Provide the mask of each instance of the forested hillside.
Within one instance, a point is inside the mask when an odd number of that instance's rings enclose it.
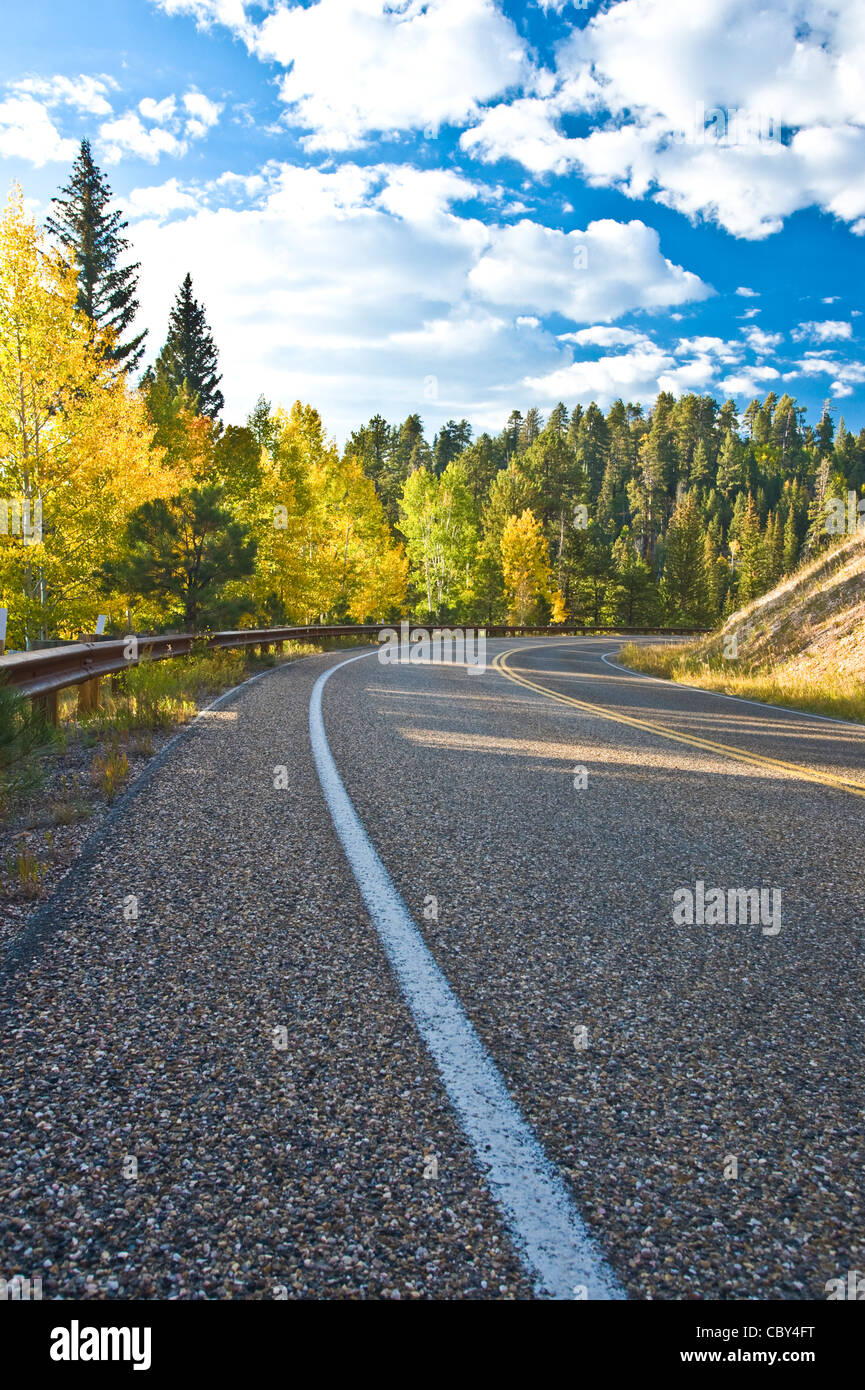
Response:
[[[789,394],[752,401],[740,418],[732,399],[721,404],[712,397],[661,393],[650,410],[617,399],[605,414],[596,404],[557,405],[546,420],[537,408],[513,411],[502,434],[474,439],[468,421],[450,422],[428,445],[419,415],[394,428],[378,416],[352,434],[345,453],[358,458],[375,484],[391,523],[408,545],[413,612],[491,620],[506,615],[535,620],[567,613],[576,621],[600,623],[711,625],[791,572],[801,559],[833,543],[830,502],[862,488],[865,477],[865,430],[852,436],[841,419],[836,429],[828,406],[814,427]],[[517,602],[517,576],[526,577]]]

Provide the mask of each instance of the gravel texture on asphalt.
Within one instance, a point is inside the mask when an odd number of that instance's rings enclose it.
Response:
[[[107,751],[107,744],[81,729],[67,736],[60,750],[48,749],[42,760],[46,775],[44,785],[27,796],[0,825],[0,885],[0,957],[12,946],[44,899],[51,896],[111,807],[110,798],[93,782],[93,759]],[[126,754],[131,779],[143,772],[154,754],[173,737],[167,730],[139,735],[128,740],[121,751]],[[22,884],[14,871],[16,858],[24,852],[38,861],[39,885]]]
[[[336,673],[324,691],[324,719],[332,752],[355,807],[444,973],[632,1298],[824,1298],[824,1282],[864,1266],[861,798],[615,724],[512,684],[492,669],[479,676],[451,666],[382,666],[373,655]],[[389,970],[331,826],[308,749],[307,714],[311,685],[336,654],[281,667],[200,721],[166,756],[69,879],[35,948],[7,982],[0,1117],[0,1273],[43,1276],[44,1298],[531,1297],[531,1289]],[[552,689],[709,738],[862,781],[865,733],[634,678],[600,664],[611,642],[489,642],[489,652],[521,648],[511,665]],[[701,879],[709,886],[781,889],[781,932],[764,937],[759,926],[675,926],[672,893]],[[586,767],[587,786],[574,786],[574,767]],[[439,1178],[423,1177],[434,1153]]]
[[[355,806],[433,951],[548,1154],[569,1177],[577,1204],[632,1298],[820,1299],[826,1281],[863,1266],[863,975],[862,798],[603,720],[510,683],[492,669],[479,677],[449,666],[381,666],[372,658],[333,677],[324,702],[331,747]],[[865,783],[865,731],[745,705],[615,672],[599,660],[616,645],[607,639],[552,644],[490,642],[490,653],[518,647],[510,665],[556,691],[718,741]],[[672,920],[673,892],[701,880],[708,886],[781,889],[781,931],[765,937],[759,925],[677,926]],[[437,897],[438,922],[422,918],[427,895]],[[575,787],[574,768],[586,767],[587,786]],[[587,1048],[574,1046],[579,1028],[587,1028]]]
[[[308,700],[314,678],[340,653],[280,668],[198,723],[113,823],[81,872],[66,881],[64,899],[36,954],[15,972],[4,1012],[3,1083],[0,1110],[0,1273],[43,1276],[43,1298],[524,1297],[531,1291],[393,981],[336,839],[318,785],[307,741]],[[441,1155],[438,1179],[424,1178],[426,1158]]]

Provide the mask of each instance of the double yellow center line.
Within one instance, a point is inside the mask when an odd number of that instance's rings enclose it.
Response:
[[[825,772],[816,771],[806,767],[671,729],[659,723],[630,716],[605,707],[556,692],[510,669],[507,663],[509,657],[531,649],[515,648],[495,656],[491,667],[513,682],[558,702],[610,721],[632,727],[669,740],[732,758],[745,763],[785,772],[801,780],[828,786],[858,796],[865,796],[865,785],[856,784]]]

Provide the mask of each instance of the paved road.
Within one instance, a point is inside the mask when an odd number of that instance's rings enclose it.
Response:
[[[447,665],[393,666],[331,654],[277,669],[198,722],[122,810],[48,913],[9,981],[0,1112],[0,1273],[43,1274],[45,1297],[567,1297],[821,1299],[826,1281],[863,1267],[863,890],[860,843],[865,785],[865,731],[651,682],[602,662],[614,641],[490,642],[491,666],[480,676]],[[359,887],[335,828],[309,739],[309,705],[318,677],[336,666],[320,693],[325,736],[342,787],[368,836]],[[674,921],[674,905],[697,886],[769,890],[765,921],[731,926]]]

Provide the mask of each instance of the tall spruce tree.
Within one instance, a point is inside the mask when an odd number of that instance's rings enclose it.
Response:
[[[708,588],[705,564],[706,554],[704,530],[695,494],[691,492],[685,494],[675,509],[667,531],[663,581],[663,588],[669,615],[675,623],[698,625],[708,618]]]
[[[200,414],[216,419],[224,405],[224,397],[218,388],[223,376],[217,373],[218,351],[207,323],[203,307],[194,299],[191,276],[188,272],[178,292],[170,317],[166,341],[156,361],[155,373],[166,379],[173,392],[179,392],[185,383],[197,399],[197,407]]]
[[[136,297],[139,263],[122,265],[121,261],[130,244],[123,234],[127,226],[118,210],[109,211],[112,198],[110,187],[93,160],[88,139],[83,139],[69,182],[52,201],[57,211],[46,219],[48,229],[66,250],[73,254],[79,273],[78,306],[99,328],[113,332],[114,344],[111,357],[124,371],[132,372],[140,362],[146,330],[125,342],[122,337],[129,329],[140,305]]]

